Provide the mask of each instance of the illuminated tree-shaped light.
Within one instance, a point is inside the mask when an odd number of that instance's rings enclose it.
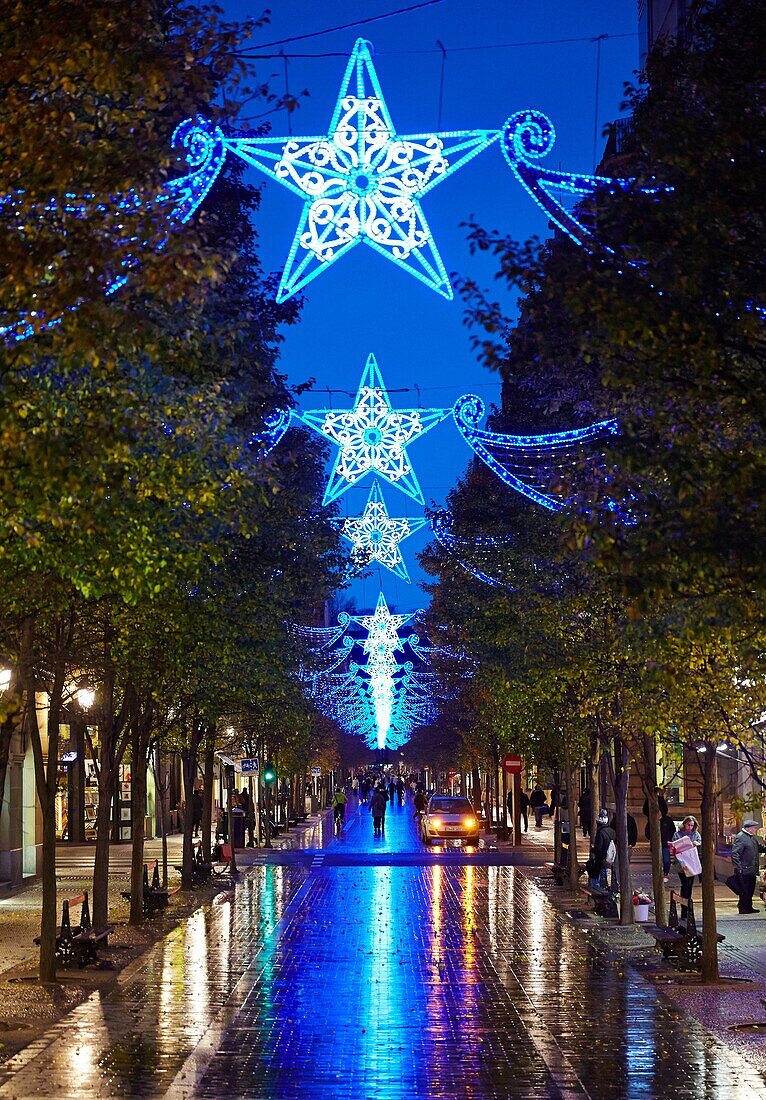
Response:
[[[450,300],[454,294],[419,201],[426,193],[499,138],[500,130],[478,130],[398,136],[382,94],[372,59],[371,43],[360,38],[355,44],[345,72],[327,134],[309,137],[235,137],[227,139],[227,147],[299,196],[305,203],[277,292],[278,302],[289,298],[357,244],[366,244]]]
[[[390,518],[379,485],[375,480],[363,513],[360,517],[344,519],[341,526],[341,533],[353,544],[353,557],[363,564],[376,561],[408,583],[410,578],[399,548],[400,543],[425,525],[425,519]]]
[[[368,473],[375,472],[419,503],[424,503],[423,495],[408,458],[406,446],[450,415],[450,410],[436,409],[393,410],[374,355],[370,354],[363,372],[353,408],[348,410],[320,410],[304,412],[300,417],[304,423],[338,446],[339,452],[324,497],[325,504],[334,500]]]

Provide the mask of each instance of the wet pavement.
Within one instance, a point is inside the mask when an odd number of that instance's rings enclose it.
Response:
[[[505,853],[424,850],[417,837],[410,806],[389,808],[385,838],[373,839],[371,818],[364,808],[349,814],[342,836],[335,838],[327,824],[305,833],[302,852],[268,854],[235,889],[189,919],[120,975],[112,989],[97,993],[0,1069],[0,1097],[163,1096],[394,1100],[427,1097],[494,1098],[581,1097],[766,1098],[766,1083],[746,1057],[731,1051],[643,979],[594,951],[578,926],[555,908]]]

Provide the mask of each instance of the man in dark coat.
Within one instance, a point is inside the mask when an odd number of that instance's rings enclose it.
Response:
[[[589,837],[592,829],[592,816],[591,795],[589,787],[585,787],[582,791],[578,800],[578,809],[581,827],[584,837]]]
[[[382,785],[375,788],[370,800],[370,811],[373,817],[374,831],[374,836],[381,836],[384,831],[385,825],[385,817],[388,800],[385,789]]]
[[[199,789],[195,788],[192,795],[192,808],[193,830],[193,837],[197,837],[202,825],[203,805],[202,793]]]
[[[616,854],[616,833],[609,823],[609,816],[606,810],[602,808],[597,819],[597,830],[595,834],[591,867],[588,872],[593,887],[605,890],[609,888],[608,876],[611,869],[612,875],[612,889],[617,890],[616,859],[609,863],[610,854]]]
[[[732,851],[732,863],[739,879],[740,887],[738,910],[740,914],[750,914],[760,912],[751,905],[758,875],[760,854],[766,851],[766,845],[755,835],[759,825],[755,820],[746,820],[740,832],[735,836]]]
[[[539,784],[536,784],[532,792],[530,799],[530,806],[534,812],[536,828],[542,828],[542,816],[548,813],[548,806],[545,794]]]

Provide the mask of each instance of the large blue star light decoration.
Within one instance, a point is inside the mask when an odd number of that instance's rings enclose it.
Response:
[[[410,578],[399,548],[400,543],[425,525],[425,519],[390,518],[378,482],[374,481],[363,514],[359,517],[345,519],[341,525],[341,532],[352,544],[354,558],[364,565],[372,561],[377,562],[408,583]]]
[[[300,414],[300,420],[337,445],[339,450],[324,497],[324,504],[333,501],[368,473],[376,473],[419,503],[424,504],[422,492],[407,455],[406,446],[449,416],[452,410],[436,409],[393,410],[374,355],[370,354],[363,372],[353,409],[339,411],[330,409],[309,411]]]
[[[298,195],[305,203],[277,292],[277,301],[288,299],[355,246],[364,243],[450,300],[454,294],[419,201],[424,195],[500,137],[500,130],[479,130],[397,136],[382,93],[372,59],[372,44],[359,38],[350,56],[327,134],[309,137],[228,137],[227,148]]]

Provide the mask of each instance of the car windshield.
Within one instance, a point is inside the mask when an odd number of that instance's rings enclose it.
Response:
[[[450,813],[454,814],[473,813],[473,808],[468,800],[469,799],[453,797],[436,797],[431,799],[429,806],[429,813]]]

